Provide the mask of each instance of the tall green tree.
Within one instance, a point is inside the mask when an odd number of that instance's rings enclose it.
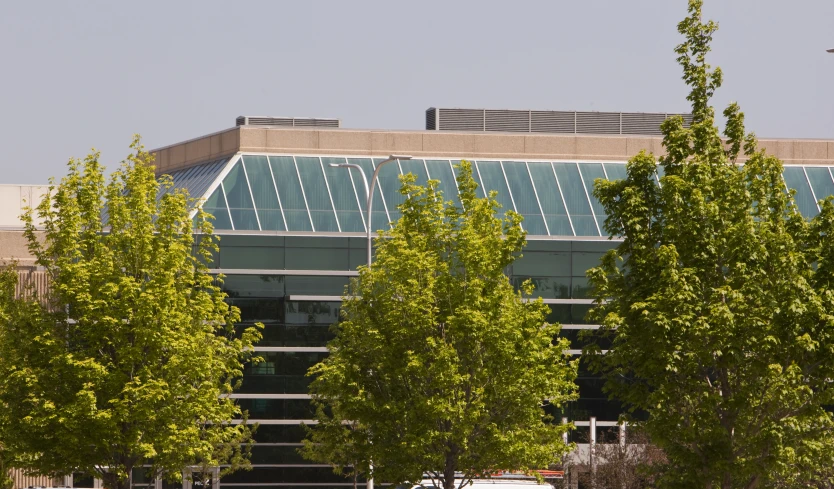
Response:
[[[91,153],[84,161],[70,160],[68,173],[25,218],[29,250],[50,278],[48,293],[15,295],[16,273],[6,268],[0,281],[0,407],[7,422],[0,423],[0,439],[18,467],[42,474],[58,475],[81,472],[101,478],[109,489],[127,488],[132,469],[146,465],[145,474],[178,480],[186,466],[225,463],[234,455],[221,447],[248,439],[248,427],[230,422],[242,413],[229,394],[241,376],[243,364],[260,333],[253,327],[237,337],[232,330],[240,312],[223,301],[225,296],[206,268],[217,245],[207,215],[199,211],[193,222],[188,213],[194,204],[182,190],[173,190],[171,178],[155,179],[152,155],[144,151],[137,136],[131,146],[133,152],[106,184],[98,153]],[[34,215],[43,223],[35,227]]]
[[[834,243],[834,208],[830,200],[822,203],[822,212],[810,222],[800,215],[791,193],[786,192],[781,162],[758,148],[754,135],[745,133],[743,114],[734,103],[723,112],[727,119],[723,141],[709,100],[722,82],[722,73],[705,62],[717,24],[701,21],[702,0],[689,0],[689,14],[677,27],[685,39],[676,49],[692,107],[693,122],[687,129],[680,118],[667,120],[662,126],[665,155],[659,158],[642,152],[628,162],[626,180],[595,182],[595,193],[607,212],[606,230],[613,236],[622,236],[623,243],[606,255],[601,266],[588,272],[598,301],[592,315],[603,325],[602,334],[614,337],[610,352],[592,357],[597,368],[606,374],[608,391],[644,418],[643,427],[669,458],[659,483],[664,487],[752,488],[779,485],[795,487],[817,478],[818,469],[832,463],[834,421],[824,406],[831,404],[834,373]]]
[[[336,338],[329,344],[330,356],[309,370],[314,379],[310,388],[320,425],[313,428],[308,449],[320,447],[335,465],[351,463],[377,480],[390,483],[419,483],[425,473],[446,489],[454,489],[458,472],[462,483],[498,469],[527,471],[546,467],[570,449],[561,439],[568,426],[554,425],[544,409],[548,403],[557,407],[575,397],[576,365],[566,357],[567,340],[556,338],[560,326],[545,323],[548,309],[540,300],[526,300],[533,292],[529,282],[517,293],[503,271],[518,257],[526,239],[519,215],[509,210],[503,219],[495,216],[500,207],[494,196],[477,199],[469,162],[461,162],[458,180],[461,208],[445,201],[434,180],[424,187],[414,185],[414,175],[403,177],[401,219],[378,239],[376,256],[372,269],[360,266],[360,276],[352,282],[343,304],[343,321],[336,326]],[[348,453],[332,450],[341,444],[350,448]]]

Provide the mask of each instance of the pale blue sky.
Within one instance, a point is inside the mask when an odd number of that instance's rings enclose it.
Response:
[[[8,0],[0,12],[0,147],[0,183],[44,184],[50,176],[63,176],[68,157],[83,157],[92,146],[103,151],[103,159],[111,168],[125,156],[132,133],[141,133],[148,148],[157,147],[231,127],[237,115],[312,116],[341,118],[346,128],[423,129],[425,108],[444,107],[668,112],[687,111],[686,94],[672,48],[680,41],[675,25],[686,13],[686,0],[461,1],[435,0],[414,2],[382,1],[155,1],[127,2],[97,1],[49,2]],[[719,108],[736,99],[747,114],[748,128],[765,137],[834,138],[834,55],[824,51],[834,47],[834,2],[827,0],[706,0],[705,14],[721,23],[711,61],[725,70],[725,83],[715,100]]]

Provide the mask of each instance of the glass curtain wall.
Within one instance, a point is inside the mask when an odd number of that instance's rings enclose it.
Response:
[[[367,229],[367,196],[359,171],[329,166],[348,163],[358,165],[369,179],[382,160],[370,158],[273,155],[244,155],[237,159],[220,182],[212,187],[211,183],[222,171],[228,160],[218,160],[171,174],[176,187],[187,188],[191,195],[204,196],[208,188],[213,188],[202,205],[215,216],[215,228],[219,230],[348,233],[364,233]],[[504,210],[513,210],[525,217],[522,225],[531,236],[584,237],[606,237],[604,209],[593,195],[594,182],[599,179],[620,179],[625,177],[625,163],[514,161],[477,160],[473,162],[473,176],[479,185],[477,192],[480,197],[492,191]],[[401,216],[396,208],[405,200],[399,192],[401,174],[414,173],[417,184],[424,184],[430,179],[437,180],[445,200],[460,203],[455,179],[457,160],[429,159],[390,162],[380,170],[373,201],[372,230],[386,229]],[[784,175],[786,190],[795,190],[795,201],[800,212],[807,217],[814,217],[819,211],[818,201],[834,193],[834,179],[828,167],[785,166]]]
[[[252,456],[253,470],[226,475],[220,482],[221,488],[284,487],[300,484],[315,487],[351,487],[351,481],[332,474],[331,469],[306,462],[296,453],[305,434],[301,424],[312,418],[305,371],[327,355],[326,343],[333,337],[332,327],[340,320],[341,297],[357,266],[365,263],[367,197],[359,172],[329,165],[355,162],[370,177],[381,160],[368,157],[329,157],[247,154],[231,161],[219,160],[173,174],[175,183],[207,196],[203,208],[214,215],[217,232],[222,238],[212,268],[226,274],[222,286],[229,296],[228,301],[241,309],[242,325],[263,322],[263,339],[255,349],[265,362],[246,367],[240,388],[233,394],[248,412],[251,423],[260,423]],[[582,330],[597,328],[585,318],[591,306],[586,270],[597,265],[602,255],[618,243],[606,239],[604,210],[592,196],[593,183],[597,178],[618,179],[625,177],[624,163],[478,160],[472,164],[479,195],[493,190],[503,207],[521,213],[529,239],[523,256],[506,271],[514,285],[531,280],[550,309],[549,321],[563,324],[561,335],[571,340],[571,354],[578,354],[583,345]],[[396,206],[402,202],[398,177],[412,172],[420,184],[434,178],[447,201],[460,202],[455,179],[457,160],[439,159],[393,162],[381,169],[373,199],[372,229],[387,229],[399,216]],[[812,216],[819,212],[817,201],[834,193],[834,179],[829,168],[790,166],[784,170],[786,189],[795,189],[797,206],[804,216]],[[593,416],[602,421],[615,421],[621,411],[620,405],[607,399],[601,388],[603,383],[580,364],[579,399],[553,415],[581,422]],[[137,475],[134,486],[143,489],[151,484]]]

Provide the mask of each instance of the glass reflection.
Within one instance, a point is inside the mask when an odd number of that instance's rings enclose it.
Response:
[[[360,210],[357,194],[352,181],[352,170],[347,168],[331,167],[330,164],[343,164],[347,162],[344,158],[321,158],[324,170],[340,227],[342,232],[365,232],[364,219]],[[364,195],[364,188],[360,186]]]
[[[251,156],[247,155],[242,158],[251,189],[262,230],[282,231],[286,229],[278,198],[276,188],[269,165],[267,156]]]
[[[303,195],[300,182],[293,157],[289,156],[268,156],[269,161],[275,180],[286,220],[288,230],[295,231],[312,231],[312,226]]]
[[[525,230],[531,235],[548,235],[544,219],[535,194],[527,167],[526,162],[501,162],[502,166],[507,178],[517,210],[524,218],[522,225]]]
[[[315,231],[339,232],[335,214],[326,183],[320,159],[316,157],[296,157],[296,162],[304,194]]]

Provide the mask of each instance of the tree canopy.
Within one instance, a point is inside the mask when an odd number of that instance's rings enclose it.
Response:
[[[570,449],[561,436],[570,426],[554,424],[545,411],[545,405],[561,406],[575,396],[576,364],[567,357],[568,340],[557,338],[559,326],[545,323],[548,309],[540,300],[528,300],[533,290],[528,282],[520,293],[514,290],[503,270],[517,258],[526,240],[519,215],[509,210],[504,218],[495,217],[500,207],[493,195],[479,200],[468,161],[459,166],[460,207],[445,201],[434,180],[425,187],[414,185],[414,175],[403,176],[401,219],[376,240],[377,252],[372,268],[360,267],[360,276],[351,283],[343,304],[343,321],[338,324],[328,357],[309,371],[314,378],[310,388],[319,424],[310,430],[305,455],[340,467],[349,464],[385,483],[419,483],[425,473],[446,489],[455,488],[456,472],[461,473],[460,484],[498,469],[528,471],[549,466]]]
[[[193,221],[189,214],[194,204],[182,190],[173,190],[170,177],[155,179],[152,155],[144,151],[137,136],[131,146],[133,152],[107,182],[95,151],[82,161],[71,159],[68,174],[57,184],[52,183],[44,200],[24,216],[29,249],[49,278],[49,291],[15,295],[17,276],[13,266],[0,273],[0,440],[16,466],[41,474],[62,475],[80,472],[99,477],[111,489],[126,487],[133,467],[151,466],[145,474],[178,480],[186,467],[239,462],[239,442],[249,440],[249,427],[229,422],[242,413],[229,394],[242,374],[243,364],[260,333],[253,327],[236,337],[232,328],[239,318],[238,309],[227,305],[218,283],[209,275],[207,266],[217,245],[207,215],[198,211]],[[35,227],[35,215],[43,223]]]
[[[692,124],[685,128],[681,118],[668,119],[662,126],[665,155],[660,157],[642,152],[628,162],[626,180],[595,182],[595,193],[607,212],[606,228],[610,235],[623,237],[622,243],[606,255],[601,266],[588,272],[598,302],[592,314],[603,326],[602,335],[614,337],[610,352],[594,357],[596,369],[606,374],[609,393],[627,404],[668,458],[659,483],[665,487],[706,487],[739,488],[793,486],[821,479],[820,468],[831,465],[833,420],[825,406],[831,404],[834,373],[834,243],[834,207],[830,199],[822,203],[820,215],[809,221],[802,217],[782,178],[782,162],[758,148],[754,134],[745,134],[744,117],[736,103],[723,111],[727,120],[722,139],[709,101],[722,82],[721,69],[709,67],[706,58],[717,23],[701,21],[702,0],[689,0],[689,14],[677,27],[685,39],[676,49],[692,107]]]

